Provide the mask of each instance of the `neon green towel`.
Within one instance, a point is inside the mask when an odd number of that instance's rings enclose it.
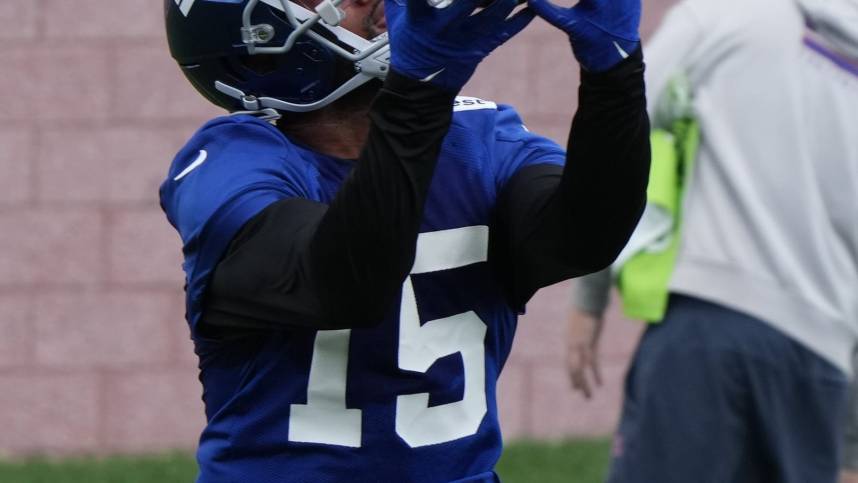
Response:
[[[686,118],[674,121],[671,130],[654,130],[651,137],[652,160],[648,190],[648,209],[668,214],[673,221],[663,239],[640,250],[623,264],[618,275],[618,285],[622,298],[624,312],[628,317],[653,322],[662,320],[666,310],[668,298],[668,285],[675,266],[680,236],[681,207],[687,179],[686,173],[691,173],[699,144],[700,135],[697,121]]]

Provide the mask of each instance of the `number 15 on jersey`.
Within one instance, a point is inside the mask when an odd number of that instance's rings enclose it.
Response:
[[[410,277],[404,282],[399,324],[398,364],[400,369],[424,373],[439,359],[457,353],[461,354],[464,370],[464,397],[460,401],[429,407],[429,393],[406,394],[397,396],[395,431],[411,448],[447,442],[475,434],[486,414],[485,347],[486,325],[475,312],[469,311],[420,324],[415,291]],[[315,341],[307,391],[307,404],[291,404],[289,427],[289,441],[314,443],[356,447],[361,447],[362,410],[346,408],[346,393],[349,341],[352,330],[318,331]],[[412,275],[450,270],[486,261],[488,249],[488,226],[474,226],[419,234]]]

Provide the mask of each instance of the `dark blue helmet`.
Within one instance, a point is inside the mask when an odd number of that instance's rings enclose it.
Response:
[[[313,12],[289,0],[164,0],[167,36],[172,55],[195,88],[213,103],[231,111],[274,109],[282,111],[304,112],[322,108],[372,79],[383,79],[389,68],[389,49],[386,33],[368,41],[338,25],[345,15],[337,6],[344,0],[323,0]]]

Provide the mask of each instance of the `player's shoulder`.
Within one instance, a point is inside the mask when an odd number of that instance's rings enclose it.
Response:
[[[553,141],[530,130],[515,107],[510,105],[474,97],[457,96],[454,103],[454,127],[460,127],[471,133],[482,132],[484,137],[478,141],[496,145],[496,149],[518,149],[523,143],[532,146],[540,146],[551,151],[563,152],[562,148]]]
[[[490,136],[500,139],[515,137],[522,133],[528,133],[519,114],[513,106],[476,97],[464,96],[457,96],[454,101],[453,112],[453,126],[462,127],[472,131],[481,131]]]
[[[282,191],[284,195],[309,197],[312,186],[311,167],[285,135],[267,121],[248,115],[233,115],[216,118],[208,122],[199,129],[176,155],[160,188],[161,203],[169,217],[180,218],[183,212],[206,213],[247,192],[265,187],[270,191]]]
[[[453,124],[447,138],[448,153],[457,159],[469,161],[463,164],[470,167],[481,166],[484,173],[493,179],[504,182],[521,167],[527,164],[540,163],[561,164],[565,163],[565,151],[551,139],[533,132],[527,127],[518,112],[513,106],[474,97],[459,96],[455,99]],[[473,159],[483,159],[484,163],[474,163]]]
[[[231,115],[217,118],[207,122],[191,137],[177,154],[170,165],[166,181],[177,182],[194,174],[206,173],[210,176],[226,177],[264,171],[277,172],[299,168],[304,156],[298,155],[295,145],[273,125],[267,121],[250,115]]]
[[[257,156],[260,154],[289,147],[288,139],[268,122],[249,115],[234,115],[219,117],[209,121],[193,134],[173,161],[170,174],[175,175],[174,171],[185,169],[184,162],[187,158],[186,154],[196,155],[198,151],[205,151],[211,160],[217,157],[232,157],[236,156],[272,160],[270,156]]]

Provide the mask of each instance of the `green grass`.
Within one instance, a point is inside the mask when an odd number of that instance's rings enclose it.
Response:
[[[521,442],[508,445],[496,469],[504,483],[602,483],[606,475],[609,460],[610,444],[607,440],[584,440],[558,443],[528,442]]]
[[[38,458],[14,462],[3,461],[0,465],[0,482],[6,483],[186,483],[193,482],[196,474],[196,461],[189,455],[177,453],[168,455],[139,457],[129,456],[102,458],[92,458],[68,460],[53,460]]]
[[[19,461],[0,461],[0,483],[193,483],[196,473],[196,463],[190,455],[178,453],[159,456],[92,458],[61,460],[35,458]],[[520,442],[508,445],[497,469],[504,483],[602,483],[607,465],[609,446],[605,440],[555,443]]]

